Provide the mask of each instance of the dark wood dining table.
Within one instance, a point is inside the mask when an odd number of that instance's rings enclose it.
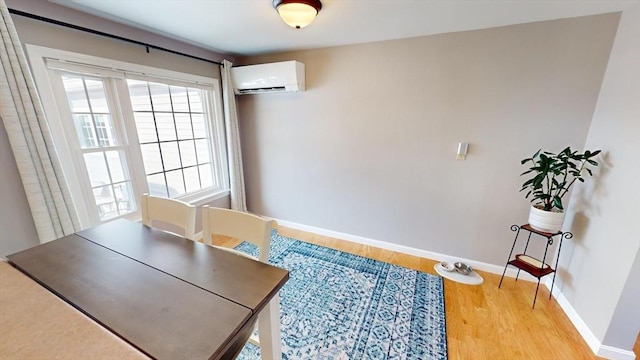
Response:
[[[288,279],[288,271],[137,223],[121,219],[110,222],[7,256],[9,263],[53,293],[150,357],[158,359],[232,359],[236,357],[252,333],[258,318],[273,330],[260,335],[263,358],[281,358],[278,292]]]

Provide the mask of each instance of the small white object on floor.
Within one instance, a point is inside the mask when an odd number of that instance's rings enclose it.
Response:
[[[455,271],[449,271],[444,268],[441,263],[437,263],[433,266],[436,272],[443,277],[453,281],[465,284],[472,285],[478,285],[482,284],[484,280],[477,272],[471,271],[468,275],[464,275],[459,273]]]
[[[443,270],[449,272],[455,271],[456,270],[454,264],[449,262],[444,262],[444,261],[439,264],[442,269]]]

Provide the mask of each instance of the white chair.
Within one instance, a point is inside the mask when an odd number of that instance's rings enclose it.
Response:
[[[273,221],[265,219],[259,216],[243,212],[220,208],[216,208],[205,205],[202,209],[203,242],[220,249],[263,262],[268,263],[271,233],[273,226]],[[259,332],[257,337],[253,335],[248,341],[261,348],[262,359],[281,359],[281,339],[279,313],[279,297],[277,293],[260,314],[257,326]],[[251,243],[259,248],[259,254],[257,258],[236,250],[212,245],[212,238],[213,234],[226,236]]]
[[[211,238],[212,235],[221,235],[248,242],[256,246],[259,250],[259,256],[255,258],[243,252],[228,248],[215,246],[215,247],[247,257],[253,258],[263,262],[268,263],[271,232],[273,225],[273,221],[265,219],[259,216],[253,214],[227,209],[211,207],[205,204],[202,209],[202,224],[203,228],[202,235],[205,243],[213,246]]]
[[[159,221],[174,226],[178,227],[183,230],[185,238],[195,241],[200,239],[200,234],[195,234],[196,216],[196,207],[187,203],[177,200],[152,196],[144,193],[141,198],[142,223],[149,227],[153,227],[153,221]]]

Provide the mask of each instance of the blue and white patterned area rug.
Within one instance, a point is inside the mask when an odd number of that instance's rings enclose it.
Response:
[[[279,235],[274,231],[271,242],[270,263],[290,271],[290,279],[280,291],[282,342],[283,359],[292,360],[321,359],[336,360],[377,359],[447,359],[447,347],[443,285],[441,277],[303,242]],[[248,343],[236,359],[243,360],[260,360],[259,348]],[[242,243],[235,249],[257,255],[257,249],[248,243]]]

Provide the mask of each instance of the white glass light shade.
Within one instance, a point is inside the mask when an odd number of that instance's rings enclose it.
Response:
[[[302,3],[286,3],[278,6],[277,9],[278,12],[283,21],[290,26],[298,29],[303,28],[309,25],[315,18],[318,12],[315,8],[309,5]]]

